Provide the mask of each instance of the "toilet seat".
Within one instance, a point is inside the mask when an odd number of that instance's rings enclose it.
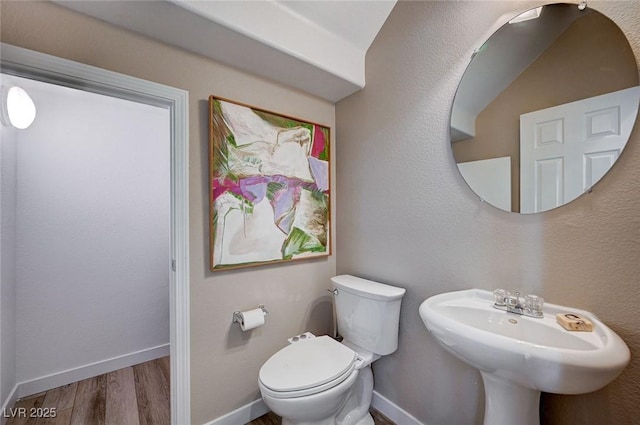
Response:
[[[260,389],[274,398],[289,398],[315,394],[336,386],[346,380],[351,374],[355,373],[357,356],[355,351],[327,336],[323,336],[303,341],[293,343],[274,354],[261,368],[259,374]]]

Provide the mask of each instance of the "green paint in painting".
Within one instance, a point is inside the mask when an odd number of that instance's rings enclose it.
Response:
[[[318,239],[296,227],[294,227],[285,242],[282,249],[283,259],[292,259],[294,255],[306,252],[325,252],[326,248]]]
[[[227,142],[234,147],[238,148],[237,147],[237,146],[234,135],[230,133],[226,137]]]
[[[312,129],[311,124],[301,122],[296,120],[281,116],[277,116],[260,110],[252,109],[253,112],[261,118],[275,127],[286,128],[288,129],[303,126],[310,130]]]
[[[273,201],[277,192],[284,188],[285,188],[285,184],[276,182],[269,182],[267,185],[266,195],[268,200]]]
[[[233,192],[229,191],[226,193],[228,193],[237,199],[240,203],[239,209],[248,214],[253,214],[253,211],[254,207],[253,203],[243,196]]]
[[[306,128],[308,131],[309,129],[310,134],[313,135],[313,126],[312,124],[304,123],[299,123],[299,126]]]
[[[326,161],[329,161],[330,154],[329,152],[330,140],[329,129],[325,127],[320,127],[321,132],[323,133],[325,142],[323,151],[320,153],[318,159]]]
[[[214,100],[212,117],[213,125],[212,150],[213,170],[215,170],[214,178],[222,180],[227,179],[237,181],[238,178],[229,167],[229,146],[236,147],[235,138],[229,131],[224,121],[221,104],[219,100]]]

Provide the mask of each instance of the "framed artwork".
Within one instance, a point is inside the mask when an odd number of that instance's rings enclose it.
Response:
[[[304,121],[210,95],[209,102],[210,126],[209,156],[210,180],[210,266],[212,271],[331,255],[330,227],[330,129],[326,126]]]

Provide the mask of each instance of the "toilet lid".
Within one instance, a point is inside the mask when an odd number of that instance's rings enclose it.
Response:
[[[321,385],[334,380],[352,371],[355,366],[356,352],[327,336],[322,336],[316,338],[293,343],[277,352],[265,362],[259,373],[259,378],[263,385],[274,391],[282,392],[299,391]]]

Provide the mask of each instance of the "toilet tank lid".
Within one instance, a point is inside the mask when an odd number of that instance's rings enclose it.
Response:
[[[350,275],[340,275],[331,278],[332,283],[340,290],[341,290],[367,298],[390,301],[399,299],[403,297],[406,291],[404,288],[397,287],[365,279]]]

